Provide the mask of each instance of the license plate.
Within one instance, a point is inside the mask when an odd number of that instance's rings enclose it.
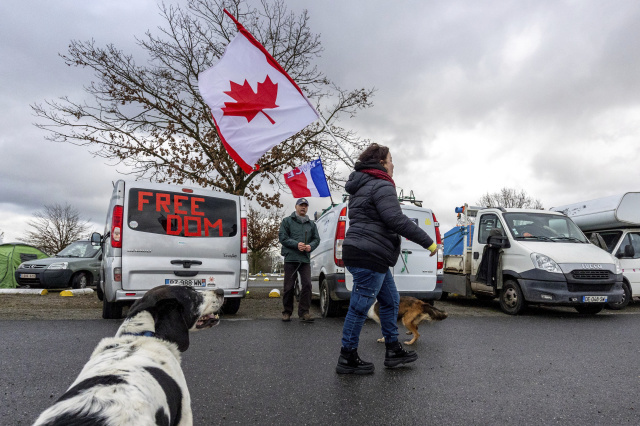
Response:
[[[206,279],[165,279],[165,284],[168,285],[177,285],[202,287],[206,287]]]
[[[582,301],[585,303],[600,303],[607,302],[607,296],[583,296]]]
[[[29,274],[21,273],[20,276],[20,278],[30,279],[34,279],[36,278],[36,274]]]

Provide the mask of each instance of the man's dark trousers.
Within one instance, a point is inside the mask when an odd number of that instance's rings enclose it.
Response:
[[[286,313],[293,314],[294,292],[294,288],[297,275],[296,271],[300,273],[301,283],[301,291],[298,306],[298,316],[302,317],[305,313],[309,312],[311,301],[311,290],[310,263],[284,262],[284,273],[283,314]]]

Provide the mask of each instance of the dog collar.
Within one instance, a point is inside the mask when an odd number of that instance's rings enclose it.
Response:
[[[150,331],[145,331],[143,332],[134,333],[126,332],[121,334],[121,336],[128,335],[135,336],[154,337],[156,336],[154,332]]]

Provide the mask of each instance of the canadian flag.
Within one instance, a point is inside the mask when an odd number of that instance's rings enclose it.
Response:
[[[316,159],[297,167],[284,175],[285,182],[291,190],[293,198],[310,197],[329,197],[330,193],[322,163],[320,158]]]
[[[254,165],[268,150],[298,132],[318,118],[317,112],[304,95],[296,83],[265,49],[229,12],[224,10],[236,24],[239,32],[227,47],[223,56],[214,66],[200,73],[198,79],[200,93],[211,110],[215,126],[222,142],[230,155],[247,174],[255,170]]]

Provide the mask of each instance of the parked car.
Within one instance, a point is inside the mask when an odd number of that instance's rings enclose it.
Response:
[[[102,257],[102,251],[100,245],[93,244],[89,241],[75,241],[62,250],[53,257],[28,261],[19,265],[15,272],[15,278],[20,286],[28,286],[34,288],[63,288],[70,287],[77,289],[97,284],[100,279],[100,264]]]
[[[104,254],[101,266],[102,278],[97,288],[96,294],[103,303],[103,319],[116,319],[121,317],[123,307],[142,297],[149,290],[160,285],[180,285],[191,286],[197,289],[223,289],[225,300],[222,311],[226,314],[235,314],[246,294],[248,281],[247,243],[247,210],[245,197],[200,188],[143,182],[128,182],[120,180],[115,183],[107,213],[104,234],[93,233],[92,240],[97,244],[103,244]]]
[[[320,245],[311,254],[311,272],[312,294],[320,298],[321,313],[323,317],[339,316],[341,308],[348,305],[353,284],[352,277],[345,268],[342,258],[342,245],[349,225],[348,214],[348,202],[343,202],[321,213],[316,221],[321,240]],[[425,208],[418,202],[413,203],[412,199],[400,198],[402,211],[435,240],[439,247],[437,256],[430,257],[428,250],[402,237],[401,256],[395,266],[391,268],[398,291],[401,296],[411,296],[427,301],[437,300],[441,298],[443,281],[443,263],[442,242],[439,230],[439,225],[432,210]]]

